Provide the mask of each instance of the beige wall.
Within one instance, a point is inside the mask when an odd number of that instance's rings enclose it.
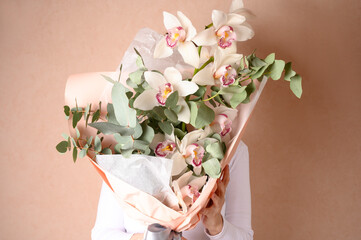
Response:
[[[304,76],[304,94],[302,100],[297,100],[284,82],[269,82],[260,100],[245,134],[244,141],[248,144],[251,158],[251,178],[253,213],[253,224],[256,239],[278,240],[325,239],[359,239],[361,232],[361,178],[361,93],[361,70],[360,0],[322,0],[246,0],[246,4],[258,17],[252,22],[257,34],[254,39],[239,46],[247,54],[257,47],[257,53],[262,57],[273,51],[277,52],[277,57],[295,62],[295,69]],[[93,71],[112,71],[119,63],[123,53],[139,28],[147,26],[163,33],[161,10],[173,12],[180,10],[190,17],[198,28],[209,23],[212,8],[227,10],[230,0],[140,1],[80,0],[36,1],[2,0],[0,4],[0,99],[1,107],[0,130],[1,169],[0,182],[0,239],[89,239],[91,229],[95,219],[97,202],[101,181],[90,164],[85,160],[73,165],[70,154],[60,156],[53,147],[61,140],[60,133],[67,131],[67,124],[63,117],[62,108],[65,83],[69,74]]]

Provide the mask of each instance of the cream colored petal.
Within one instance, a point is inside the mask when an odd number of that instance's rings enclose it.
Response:
[[[187,165],[183,156],[178,152],[175,152],[171,158],[173,161],[172,172],[172,176],[175,176],[181,173],[187,166]]]
[[[198,33],[192,40],[195,43],[199,46],[211,46],[217,44],[217,40],[215,32],[215,29],[212,27]]]
[[[199,166],[195,166],[193,167],[193,171],[196,175],[200,175],[201,174],[202,166],[201,165]]]
[[[134,108],[140,109],[146,111],[151,110],[156,106],[158,105],[158,102],[156,98],[157,91],[153,89],[150,89],[146,90],[138,96],[134,102]]]
[[[149,146],[153,151],[159,143],[164,141],[165,139],[165,135],[161,134],[162,133],[159,133],[155,134],[152,141]]]
[[[201,70],[192,78],[192,82],[194,82],[199,85],[214,85],[215,83],[213,76],[213,69],[211,66],[207,66]]]
[[[223,105],[219,106],[215,108],[214,109],[215,114],[217,115],[222,114],[226,114],[230,120],[231,119],[233,121],[237,115],[238,111],[237,109],[229,108]]]
[[[227,24],[225,24],[231,26],[235,25],[239,25],[245,22],[246,21],[246,17],[235,13],[230,13],[229,15],[228,13]]]
[[[242,54],[227,54],[229,55],[225,55],[222,60],[220,64],[221,66],[226,65],[236,65],[234,64],[239,63],[243,56]]]
[[[166,42],[165,37],[163,37],[157,44],[154,51],[153,56],[155,58],[165,58],[172,55],[173,53],[173,52],[172,48],[168,46]]]
[[[250,26],[251,25],[246,24],[242,24],[244,25],[232,26],[236,34],[237,41],[245,41],[250,39],[254,36],[254,32]]]
[[[185,100],[181,97],[180,97],[177,104],[182,107],[179,113],[178,114],[178,120],[183,122],[185,123],[189,123],[190,121],[190,110],[188,105]]]
[[[165,11],[163,13],[163,19],[164,25],[167,30],[172,28],[181,26],[181,24],[176,16],[173,15]]]
[[[180,22],[182,26],[185,30],[187,34],[186,37],[186,41],[190,41],[196,34],[197,33],[195,28],[192,24],[192,23],[182,12],[178,11],[177,13],[178,17],[178,19]]]
[[[159,87],[167,83],[167,82],[163,75],[157,72],[147,71],[144,74],[145,80],[150,86],[152,88],[156,90],[157,92],[159,89]]]
[[[188,185],[189,180],[192,175],[192,171],[189,171],[185,173],[177,179],[178,180],[173,181],[173,186],[175,182],[177,185],[180,189],[187,185]]]
[[[178,91],[179,96],[183,96],[181,97],[187,96],[196,92],[198,89],[199,88],[197,84],[193,82],[185,81],[181,81],[175,84],[174,85],[174,90]]]
[[[184,214],[187,213],[187,206],[183,200],[183,196],[182,195],[181,190],[177,181],[173,181],[172,184],[174,191],[178,199],[179,203],[179,205],[180,205],[182,209]]]
[[[164,70],[164,76],[167,81],[173,85],[182,81],[182,76],[180,72],[176,68],[172,67],[169,67]]]
[[[198,190],[202,188],[205,184],[207,179],[207,176],[204,176],[200,177],[192,177],[193,179],[187,184],[195,187],[197,187]]]
[[[185,63],[189,64],[194,67],[197,68],[199,67],[199,58],[198,51],[197,47],[192,43],[194,42],[187,41],[185,42],[179,42],[178,46],[178,50],[182,57]]]
[[[218,29],[224,25],[226,25],[227,21],[227,14],[222,11],[218,10],[213,10],[212,13],[212,19],[213,25],[215,29]]]
[[[230,7],[229,12],[231,12],[231,13],[239,9],[244,7],[243,0],[232,0],[231,6]]]

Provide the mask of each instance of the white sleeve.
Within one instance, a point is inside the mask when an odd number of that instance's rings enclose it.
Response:
[[[103,182],[102,188],[99,200],[98,207],[97,216],[95,225],[92,230],[91,235],[92,240],[129,240],[133,234],[126,232],[124,227],[123,212],[120,206],[117,202],[115,198],[111,189]]]
[[[226,200],[224,224],[222,230],[218,235],[211,236],[206,232],[207,236],[212,240],[216,240],[220,239],[225,240],[253,240],[253,231],[251,227],[251,196],[250,191],[249,168],[249,158],[248,147],[241,141],[234,156],[229,164],[230,170],[230,181],[226,191],[225,202]]]

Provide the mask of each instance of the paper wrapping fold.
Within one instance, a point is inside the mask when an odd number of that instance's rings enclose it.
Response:
[[[216,179],[210,179],[202,191],[201,195],[186,213],[178,212],[166,206],[154,197],[135,188],[114,176],[107,171],[103,169],[94,161],[89,156],[88,158],[104,181],[113,191],[116,198],[126,214],[137,220],[144,222],[145,224],[158,223],[179,232],[191,229],[200,221],[199,211],[206,206],[210,195],[216,183]],[[102,112],[105,113],[106,109],[106,104],[111,101],[110,94],[106,94],[110,85],[100,76],[103,74],[114,77],[117,74],[114,72],[96,73],[89,73],[70,76],[66,84],[65,98],[65,103],[71,107],[75,107],[75,98],[79,107],[84,107],[89,103],[96,107],[100,99],[102,102]],[[231,142],[228,144],[228,148],[224,158],[221,163],[223,169],[230,161],[235,152],[243,134],[245,127],[263,89],[268,79],[264,78],[261,83],[255,82],[257,89],[252,95],[249,103],[245,104],[240,104],[238,108],[238,116],[232,125],[233,133]],[[96,131],[89,127],[79,129],[82,135],[95,135]],[[69,124],[70,133],[74,136],[75,134]],[[107,136],[107,141],[113,141],[113,138]]]

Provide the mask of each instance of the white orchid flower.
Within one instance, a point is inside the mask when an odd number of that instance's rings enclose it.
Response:
[[[155,48],[154,53],[154,58],[164,58],[169,56],[173,54],[173,49],[177,47],[179,52],[183,58],[184,62],[191,65],[196,68],[200,67],[199,66],[199,59],[198,50],[192,41],[192,39],[196,34],[196,30],[189,19],[181,12],[177,11],[177,17],[167,12],[163,12],[164,20],[164,25],[167,30],[167,34],[159,41]]]
[[[214,60],[213,64],[207,66],[198,72],[193,77],[192,81],[200,85],[218,85],[222,87],[226,87],[234,83],[237,77],[237,73],[236,71],[237,67],[240,63],[240,61],[243,56],[242,54],[230,53],[228,54],[220,49],[216,49],[214,56]]]
[[[178,105],[183,106],[178,114],[178,120],[183,121],[181,122],[189,123],[190,115],[190,111],[188,106],[183,97],[187,96],[194,93],[198,90],[198,86],[193,82],[187,81],[183,81],[181,73],[177,69],[173,67],[167,67],[164,72],[164,76],[157,72],[148,71],[144,73],[145,81],[149,84],[150,88],[146,90],[139,95],[134,102],[134,108],[140,109],[145,111],[152,110],[156,106],[164,106],[167,99],[173,92],[178,91],[179,97],[178,101]]]
[[[224,49],[232,46],[234,41],[245,41],[252,38],[254,36],[254,32],[249,24],[246,23],[246,16],[233,12],[227,14],[222,11],[218,10],[212,10],[212,20],[213,26],[199,33],[193,38],[193,42],[200,46],[211,46],[216,44],[220,47]],[[240,9],[233,9],[243,5],[236,3],[232,3],[231,8],[232,12]]]
[[[200,177],[196,177],[192,176],[192,172],[188,171],[179,178],[172,183],[174,191],[179,200],[179,204],[182,206],[183,212],[187,212],[188,207],[192,205],[198,198],[200,194],[199,190],[205,185],[207,177],[205,176]]]
[[[232,124],[233,120],[237,117],[238,110],[236,109],[229,108],[225,106],[222,105],[215,108],[214,109],[215,114],[215,118],[213,122],[205,128],[210,128],[212,131],[220,134],[222,138],[229,134],[231,132],[232,128]]]

